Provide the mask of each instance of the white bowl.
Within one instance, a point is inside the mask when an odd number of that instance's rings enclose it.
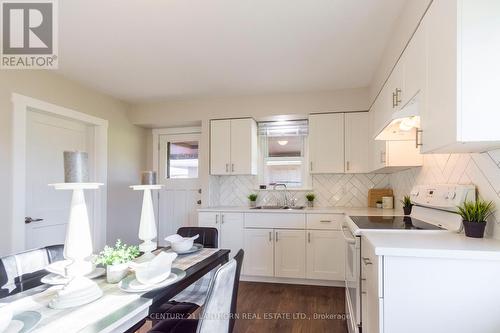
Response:
[[[196,240],[199,236],[200,235],[196,235],[192,237],[186,238],[182,237],[178,237],[178,235],[173,235],[166,238],[164,239],[169,242],[170,242],[170,245],[173,251],[178,253],[182,253],[187,251],[191,249],[192,248],[194,244],[194,240]]]
[[[0,332],[3,332],[9,325],[12,319],[13,315],[13,313],[11,307],[3,304],[4,305],[0,305]]]

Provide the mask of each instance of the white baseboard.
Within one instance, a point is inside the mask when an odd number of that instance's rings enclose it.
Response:
[[[290,284],[307,285],[322,286],[345,287],[345,281],[318,280],[308,279],[284,278],[271,277],[255,276],[241,275],[240,281],[255,282],[273,283]]]

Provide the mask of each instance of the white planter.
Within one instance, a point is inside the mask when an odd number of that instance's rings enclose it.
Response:
[[[107,265],[106,268],[106,274],[107,282],[111,284],[117,283],[123,279],[128,273],[128,271],[129,263],[122,263],[124,264]]]

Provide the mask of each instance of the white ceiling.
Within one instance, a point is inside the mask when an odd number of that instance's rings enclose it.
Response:
[[[59,49],[60,73],[66,76],[127,101],[139,101],[162,98],[316,91],[364,87],[368,86],[391,32],[396,19],[406,0],[142,0],[75,0],[71,1],[59,1]]]

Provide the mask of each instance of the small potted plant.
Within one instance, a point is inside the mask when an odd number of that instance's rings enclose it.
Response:
[[[376,207],[379,208],[383,208],[383,203],[380,199],[379,201],[376,201]]]
[[[254,207],[256,206],[256,202],[258,197],[258,195],[254,193],[253,194],[249,194],[248,196],[250,207]]]
[[[306,197],[307,202],[307,206],[309,207],[313,207],[314,206],[315,194],[313,193],[307,193],[305,197]]]
[[[403,205],[404,215],[410,215],[412,210],[413,204],[411,201],[411,200],[410,196],[406,195],[405,195],[401,201],[401,202]]]
[[[134,259],[139,256],[140,252],[138,246],[128,246],[118,239],[114,247],[106,246],[103,251],[99,254],[96,260],[96,264],[103,264],[106,268],[107,283],[117,283],[127,275],[129,263]]]
[[[479,238],[483,238],[485,229],[487,223],[487,219],[493,214],[493,204],[491,201],[489,202],[479,199],[478,198],[475,202],[471,201],[465,201],[462,205],[458,207],[457,213],[461,216],[463,220],[464,230],[467,237]]]

